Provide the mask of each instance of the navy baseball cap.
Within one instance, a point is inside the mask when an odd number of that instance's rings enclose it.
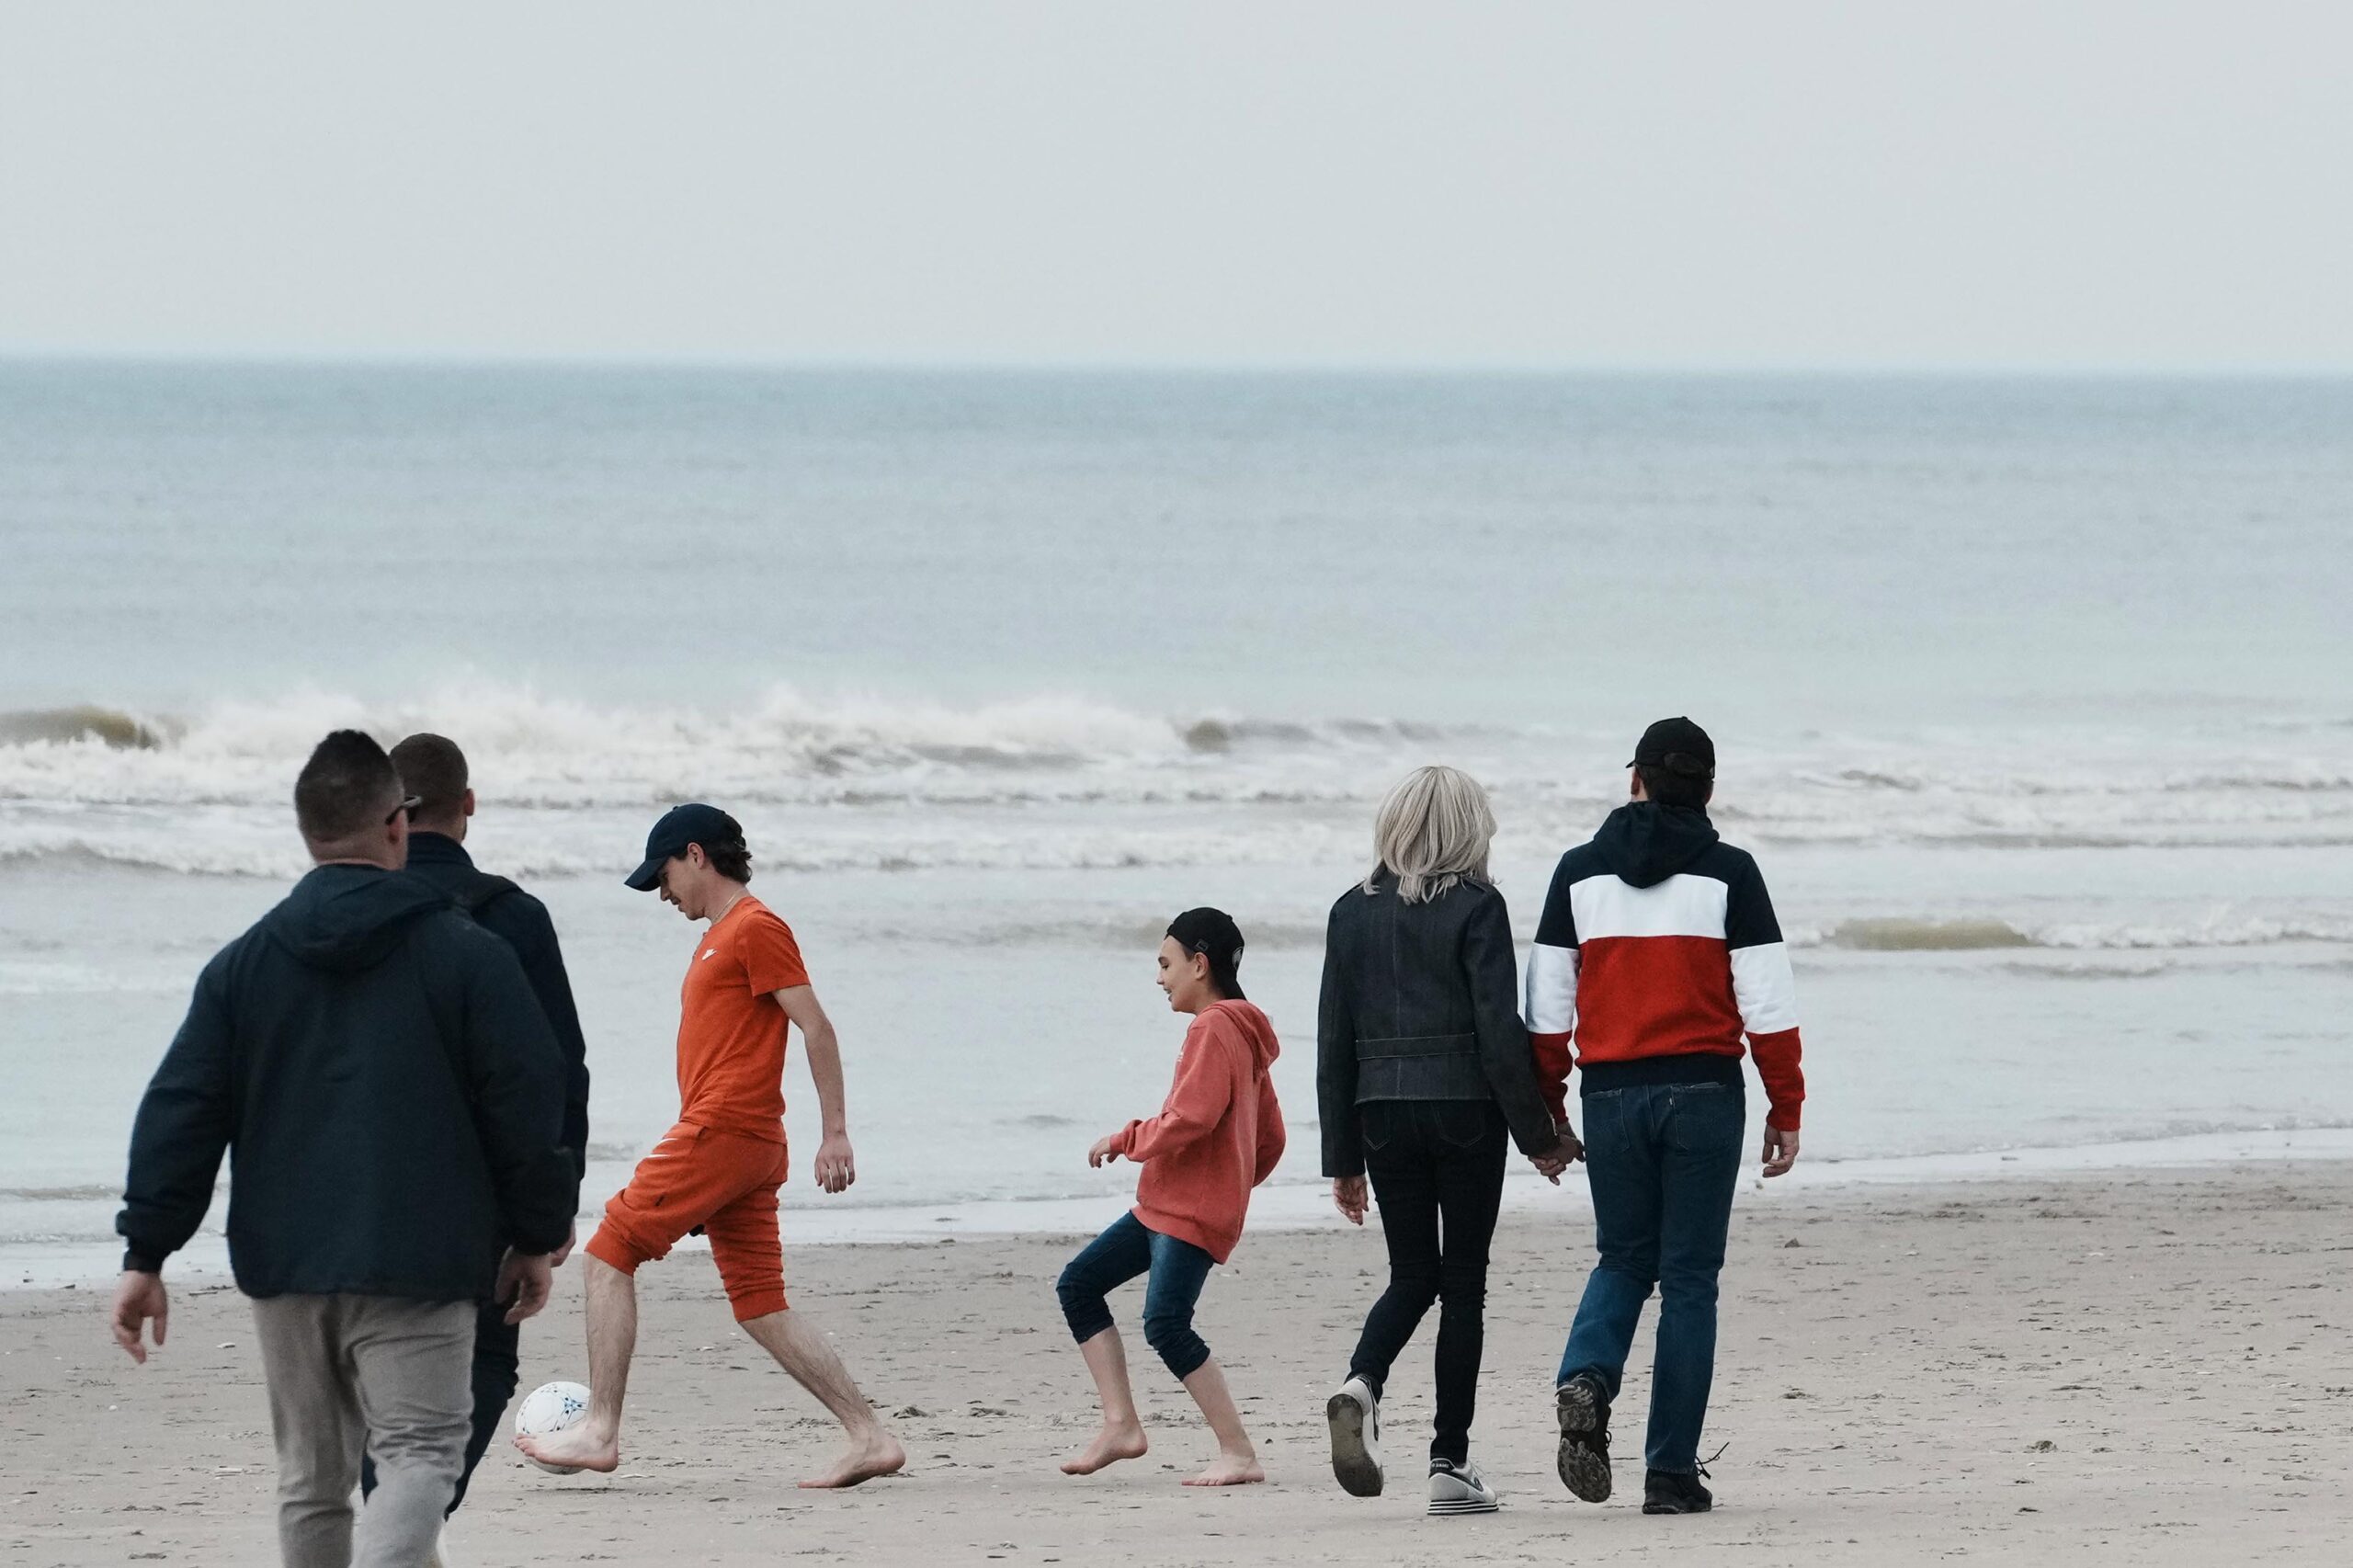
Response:
[[[1713,779],[1717,764],[1712,742],[1704,730],[1686,716],[1656,721],[1645,730],[1636,748],[1633,760],[1628,765],[1658,767],[1683,778]]]
[[[661,871],[667,861],[684,854],[691,844],[711,845],[743,839],[742,826],[728,813],[710,804],[695,802],[676,805],[660,818],[647,837],[644,860],[624,881],[636,891],[654,891],[660,885]]]

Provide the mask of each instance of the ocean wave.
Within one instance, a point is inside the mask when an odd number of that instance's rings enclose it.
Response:
[[[1871,952],[1933,952],[2030,949],[2069,951],[2143,951],[2167,949],[2231,949],[2302,943],[2353,944],[2353,917],[2325,915],[2265,916],[2220,913],[2202,919],[2177,923],[2025,923],[1982,917],[1950,919],[1878,917],[1850,919],[1816,929],[1794,928],[1784,935],[1791,947]]]
[[[1373,755],[1478,732],[1355,718],[1294,722],[1216,715],[1151,714],[1081,697],[1042,695],[969,706],[872,698],[819,698],[782,687],[735,710],[600,707],[519,689],[470,686],[389,704],[307,690],[268,702],[223,702],[194,715],[165,719],[94,707],[0,714],[0,800],[176,805],[281,802],[308,749],[330,728],[362,728],[386,743],[427,729],[459,738],[478,778],[506,804],[548,808],[674,802],[705,793],[737,799],[847,804],[998,801],[1085,793],[1098,774],[1121,778],[1123,794],[1186,797],[1188,778],[1246,772],[1232,788],[1278,799],[1315,799],[1340,787],[1314,774],[1317,756],[1346,765]]]
[[[1580,841],[1622,796],[1623,740],[1563,731],[1345,716],[1315,719],[1144,711],[1088,698],[1051,694],[967,705],[877,697],[821,697],[786,687],[731,710],[594,704],[476,682],[381,703],[310,689],[175,716],[95,706],[0,716],[0,865],[97,862],[195,874],[281,874],[302,866],[286,811],[291,778],[319,734],[356,724],[389,742],[419,728],[452,734],[466,747],[478,786],[501,812],[503,863],[528,875],[604,874],[624,862],[650,816],[683,799],[715,799],[757,826],[771,863],[802,869],[1164,866],[1362,854],[1375,801],[1406,767],[1435,760],[1463,766],[1490,787],[1503,826],[1497,852],[1528,853]],[[2063,755],[2035,735],[1923,737],[1901,744],[1822,737],[1745,747],[1714,810],[1729,837],[1762,848],[2049,851],[2353,846],[2353,736],[2307,731],[2268,754],[2259,734],[2234,748],[2155,736],[2084,741]],[[2002,944],[2000,934],[1876,932],[1862,925],[1828,945],[1890,948]],[[2229,759],[2185,767],[2186,753]]]
[[[936,836],[911,831],[880,832],[831,840],[754,834],[757,868],[800,873],[963,870],[1087,871],[1285,863],[1301,856],[1328,858],[1342,854],[1332,835],[1312,827],[1281,834],[1220,833],[1176,829],[1083,830],[1066,828],[1026,835]],[[174,835],[147,828],[135,835],[108,834],[0,835],[0,869],[97,868],[291,881],[312,865],[290,826],[226,835]],[[635,863],[644,824],[634,820],[607,834],[575,833],[558,845],[507,834],[499,841],[501,872],[526,879],[617,875]],[[1350,832],[1346,854],[1353,856],[1357,833]]]
[[[2031,947],[2034,939],[2002,921],[1992,919],[1929,920],[1878,917],[1848,920],[1833,926],[1819,937],[1819,945],[1869,951],[1937,951]]]
[[[827,778],[926,768],[1052,770],[1100,759],[1173,760],[1186,754],[1181,726],[1081,699],[1040,697],[970,708],[859,699],[816,700],[782,687],[738,711],[593,707],[522,689],[454,688],[396,703],[369,703],[325,692],[300,692],[268,703],[228,702],[185,719],[155,722],[94,707],[0,717],[0,790],[37,783],[86,799],[200,796],[209,791],[237,799],[264,785],[282,795],[290,773],[324,732],[337,727],[363,728],[387,743],[423,728],[460,735],[478,773],[497,769],[540,781],[620,773],[640,787],[660,790],[679,782],[679,767]]]
[[[144,719],[121,710],[89,704],[58,709],[0,712],[0,745],[95,744],[114,749],[157,749],[168,744],[176,734],[170,723]]]

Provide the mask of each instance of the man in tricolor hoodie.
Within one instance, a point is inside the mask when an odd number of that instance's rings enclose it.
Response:
[[[1241,1236],[1251,1191],[1273,1172],[1287,1139],[1269,1070],[1279,1050],[1272,1024],[1242,993],[1236,971],[1245,942],[1232,919],[1221,911],[1202,907],[1181,914],[1170,926],[1158,955],[1159,982],[1173,1010],[1192,1015],[1167,1096],[1158,1116],[1128,1123],[1089,1149],[1091,1166],[1122,1156],[1142,1164],[1136,1204],[1074,1258],[1057,1281],[1061,1305],[1101,1398],[1104,1426],[1092,1442],[1062,1463],[1065,1473],[1085,1475],[1147,1450],[1128,1377],[1123,1346],[1105,1298],[1110,1289],[1148,1274],[1142,1314],[1147,1342],[1192,1396],[1219,1441],[1218,1459],[1184,1485],[1218,1486],[1260,1483],[1266,1478],[1219,1365],[1192,1325],[1194,1308],[1211,1266],[1225,1263]]]
[[[1779,1176],[1796,1161],[1804,1088],[1790,967],[1762,876],[1749,854],[1722,842],[1707,813],[1716,767],[1711,737],[1687,717],[1653,723],[1636,749],[1630,802],[1612,812],[1592,841],[1567,852],[1554,875],[1527,971],[1527,1020],[1556,1120],[1563,1120],[1572,1042],[1583,1079],[1584,1134],[1599,1258],[1587,1282],[1557,1376],[1558,1471],[1577,1497],[1598,1503],[1609,1497],[1608,1415],[1643,1305],[1655,1284],[1662,1296],[1646,1446],[1645,1514],[1703,1512],[1712,1506],[1697,1453],[1713,1373],[1718,1286],[1745,1132],[1744,1038],[1768,1097],[1762,1175]]]

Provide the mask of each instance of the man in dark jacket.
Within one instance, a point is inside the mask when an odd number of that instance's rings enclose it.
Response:
[[[509,1299],[516,1322],[545,1303],[551,1255],[563,1241],[576,1208],[576,1168],[561,1141],[563,1073],[557,1049],[513,952],[424,881],[404,874],[407,802],[388,757],[365,733],[330,733],[306,763],[295,789],[296,817],[316,866],[281,903],[205,967],[188,1017],[148,1088],[134,1126],[124,1209],[116,1222],[128,1245],[111,1319],[118,1343],[143,1362],[142,1327],[162,1346],[169,1310],[160,1269],[202,1222],[224,1153],[234,1151],[227,1234],[236,1283],[253,1300],[279,1463],[279,1538],[283,1562],[300,1568],[412,1568],[428,1559],[462,1463],[472,1409],[469,1378],[477,1301]],[[381,1484],[355,1533],[349,1499],[365,1449],[379,1462]]]
[[[1722,842],[1707,813],[1716,767],[1712,741],[1698,724],[1680,717],[1651,724],[1636,748],[1630,802],[1611,813],[1593,840],[1564,854],[1552,883],[1527,971],[1527,1016],[1550,1098],[1561,1108],[1573,1040],[1584,1079],[1585,1136],[1598,1258],[1581,1300],[1557,1378],[1558,1472],[1576,1496],[1599,1503],[1611,1494],[1608,1419],[1644,1302],[1655,1286],[1661,1298],[1645,1456],[1644,1513],[1705,1512],[1712,1506],[1697,1453],[1714,1370],[1718,1286],[1745,1134],[1744,1053],[1753,1057],[1768,1102],[1761,1174],[1782,1176],[1798,1157],[1804,1085],[1790,965],[1760,872],[1748,853]]]
[[[575,1178],[585,1172],[589,1077],[585,1060],[585,1041],[556,933],[544,903],[508,880],[478,869],[463,843],[477,804],[466,758],[455,743],[436,733],[416,733],[399,742],[389,754],[405,791],[417,803],[410,809],[406,870],[439,889],[461,911],[514,949],[566,1064],[566,1091],[562,1142],[572,1153]],[[503,1301],[483,1302],[476,1324],[472,1365],[473,1424],[449,1513],[462,1503],[472,1473],[500,1426],[518,1381],[520,1324],[510,1323]],[[372,1494],[377,1479],[372,1460],[362,1464],[362,1495]],[[550,1259],[560,1267],[572,1250],[572,1235]]]

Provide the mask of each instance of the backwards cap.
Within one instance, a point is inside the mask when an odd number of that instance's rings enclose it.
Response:
[[[1185,911],[1172,921],[1165,933],[1188,952],[1207,957],[1213,973],[1230,976],[1235,971],[1245,946],[1244,938],[1233,920],[1222,911],[1206,906]]]

